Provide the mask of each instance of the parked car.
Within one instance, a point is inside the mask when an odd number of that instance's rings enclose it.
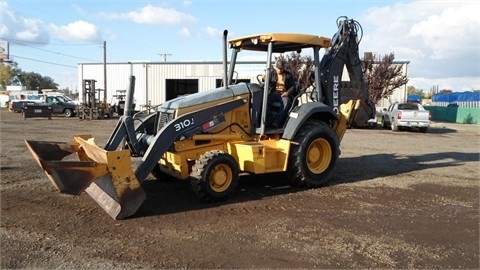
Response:
[[[394,131],[406,129],[417,129],[425,133],[430,125],[431,119],[431,115],[429,111],[424,109],[424,108],[421,104],[408,102],[409,103],[399,103],[397,102],[390,105],[388,109],[384,109],[384,113],[382,117],[382,126],[386,128],[390,127]]]

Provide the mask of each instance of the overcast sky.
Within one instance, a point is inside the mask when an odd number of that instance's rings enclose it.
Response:
[[[340,1],[302,0],[296,1],[262,0],[192,0],[182,1],[86,0],[82,1],[56,0],[45,1],[23,0],[1,1],[0,38],[9,41],[10,58],[17,62],[23,71],[33,71],[52,78],[63,88],[78,89],[78,63],[103,63],[103,41],[107,43],[107,62],[150,61],[220,61],[222,56],[221,34],[225,28],[229,31],[229,38],[265,32],[297,32],[332,37],[337,30],[336,21],[339,16],[346,16],[357,20],[363,27],[363,37],[360,47],[360,53],[372,51],[380,55],[395,53],[395,60],[408,61],[409,85],[428,91],[432,86],[457,91],[480,90],[480,1],[354,1]]]

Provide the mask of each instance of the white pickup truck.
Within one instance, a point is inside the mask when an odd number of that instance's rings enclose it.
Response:
[[[416,103],[399,103],[397,102],[390,105],[388,109],[384,109],[384,112],[382,116],[382,126],[385,128],[391,127],[392,131],[398,131],[398,130],[415,128],[425,133],[430,125],[431,115],[429,111],[424,109],[423,105]]]

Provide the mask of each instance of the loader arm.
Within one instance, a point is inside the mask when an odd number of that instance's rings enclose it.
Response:
[[[227,102],[211,107],[186,114],[178,117],[164,126],[155,136],[146,134],[137,134],[137,136],[142,143],[150,145],[149,146],[142,158],[140,163],[136,169],[135,174],[139,182],[143,182],[148,176],[163,155],[172,144],[176,141],[190,138],[194,135],[204,131],[203,125],[206,123],[222,116],[226,113],[245,104],[247,101],[243,99],[235,99],[235,100]]]
[[[136,132],[133,118],[129,116],[122,116],[119,120],[104,148],[107,151],[113,151],[119,148],[120,144],[125,140],[130,150],[132,156],[142,156],[142,159],[135,172],[138,181],[143,182],[163,155],[172,144],[176,141],[190,138],[195,134],[202,132],[202,125],[217,118],[234,109],[246,103],[244,99],[237,99],[232,101],[227,102],[211,107],[192,112],[178,117],[168,123],[155,135]],[[143,122],[150,121],[155,118],[155,113],[144,119]],[[137,130],[143,128],[139,127]]]

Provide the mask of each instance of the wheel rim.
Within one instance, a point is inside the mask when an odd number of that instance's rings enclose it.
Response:
[[[232,184],[233,174],[232,170],[228,165],[224,164],[219,164],[215,166],[210,175],[210,186],[213,191],[218,192],[218,193],[223,192],[228,189],[228,187]]]
[[[332,150],[328,141],[324,138],[320,138],[313,141],[310,145],[307,152],[307,164],[308,168],[312,173],[317,174],[324,172],[328,167],[331,161],[332,154]]]

